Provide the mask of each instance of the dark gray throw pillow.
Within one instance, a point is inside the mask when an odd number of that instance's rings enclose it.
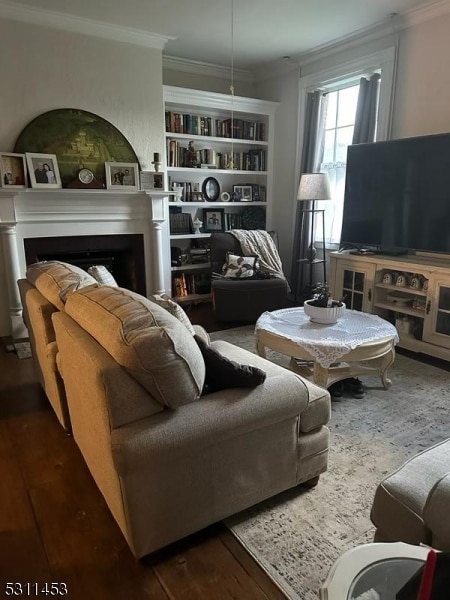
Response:
[[[262,370],[256,367],[249,365],[242,365],[222,355],[216,350],[210,346],[200,336],[196,335],[194,337],[200,349],[204,359],[206,368],[205,383],[203,390],[203,394],[229,388],[238,387],[256,387],[265,381],[266,377],[266,373]]]

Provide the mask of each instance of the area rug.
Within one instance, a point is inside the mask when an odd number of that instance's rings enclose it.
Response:
[[[32,354],[31,347],[29,342],[17,342],[15,343],[14,344],[14,349],[19,359],[24,359],[31,358]]]
[[[311,490],[290,490],[226,520],[226,525],[284,592],[288,598],[295,600],[317,600],[319,590],[335,560],[348,549],[372,541],[374,530],[369,517],[376,485],[390,472],[402,464],[407,458],[428,447],[450,437],[450,379],[448,371],[399,353],[389,373],[393,383],[388,390],[383,389],[379,377],[363,377],[366,388],[365,398],[359,400],[345,396],[338,402],[332,402],[332,412],[329,424],[331,435],[328,469],[320,478],[318,486]],[[223,339],[255,352],[254,327],[240,327],[211,334],[211,339]],[[267,356],[276,361],[281,356],[271,352]]]

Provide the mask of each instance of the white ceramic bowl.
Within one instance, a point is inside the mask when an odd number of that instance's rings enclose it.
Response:
[[[305,300],[303,306],[305,314],[309,316],[310,320],[315,323],[324,324],[332,324],[337,322],[339,318],[341,318],[345,312],[346,308],[345,302],[340,305],[342,306],[324,307],[317,307],[310,304],[314,300]]]

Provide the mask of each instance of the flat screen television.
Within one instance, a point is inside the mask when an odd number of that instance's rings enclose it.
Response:
[[[388,254],[399,254],[404,252],[421,251],[440,253],[450,253],[450,133],[440,134],[380,142],[352,145],[348,148],[341,247],[367,248]]]

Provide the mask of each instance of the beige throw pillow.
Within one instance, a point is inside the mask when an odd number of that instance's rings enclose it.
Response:
[[[189,318],[185,312],[182,307],[172,300],[167,294],[158,295],[154,294],[150,299],[151,300],[168,311],[172,315],[178,319],[190,332],[193,336],[196,333],[191,323]]]
[[[86,270],[100,285],[119,286],[118,285],[115,279],[108,269],[103,265],[93,265]]]

